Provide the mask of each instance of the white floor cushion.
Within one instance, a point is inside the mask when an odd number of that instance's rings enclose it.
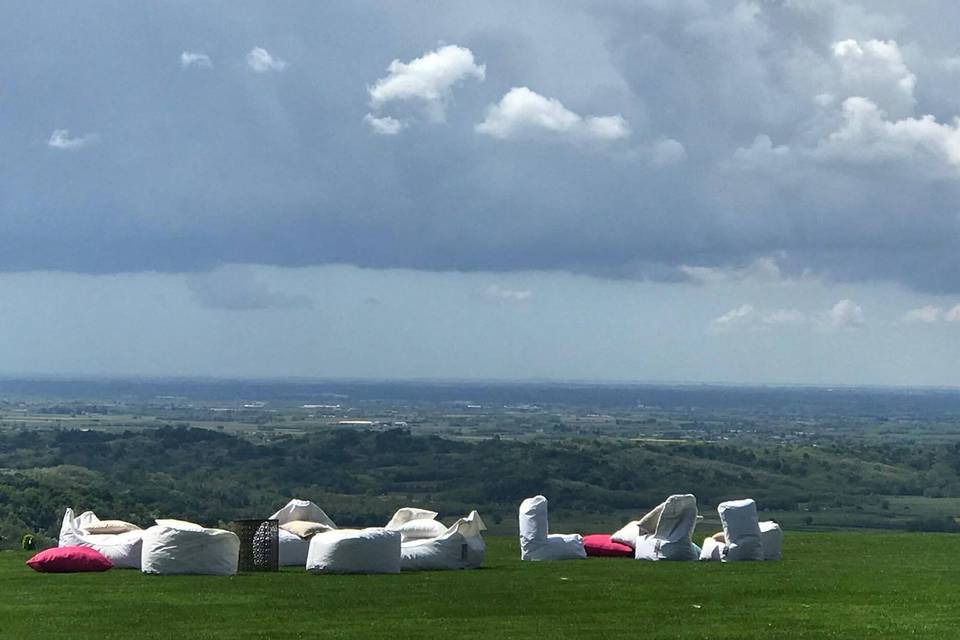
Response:
[[[305,569],[313,573],[400,573],[401,537],[399,532],[382,528],[368,528],[363,530],[349,529],[334,530],[311,537]]]
[[[142,569],[143,573],[164,575],[187,574],[228,576],[237,573],[240,543],[235,533],[226,530],[206,528],[194,524],[168,520],[157,520],[158,524],[145,530],[143,534]]]
[[[141,569],[141,559],[143,530],[136,530],[118,534],[91,534],[82,529],[83,525],[99,521],[92,511],[85,512],[78,517],[74,517],[73,509],[67,508],[62,523],[58,544],[62,547],[69,546],[78,546],[91,548],[103,554],[118,568]]]
[[[691,541],[697,518],[696,496],[689,494],[671,495],[660,507],[656,508],[660,511],[654,534],[638,536],[635,551],[635,559],[640,560],[695,560],[699,558],[701,549]]]
[[[587,558],[582,537],[578,534],[549,534],[548,513],[548,501],[544,496],[539,495],[525,500],[520,504],[519,517],[521,559],[533,561],[577,559]]]

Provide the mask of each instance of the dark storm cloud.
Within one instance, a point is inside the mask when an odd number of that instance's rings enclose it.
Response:
[[[774,254],[786,273],[810,271],[841,280],[892,279],[920,289],[957,292],[959,142],[951,123],[960,99],[943,89],[960,71],[942,16],[960,12],[948,2],[904,16],[894,5],[870,3],[864,7],[821,1],[722,2],[654,0],[622,3],[435,4],[300,3],[282,6],[254,3],[77,4],[33,3],[7,8],[0,32],[0,270],[56,269],[85,272],[210,270],[228,262],[300,265],[339,263],[432,270],[564,270],[617,278],[683,279],[682,265],[737,268]],[[443,44],[467,48],[486,72],[472,71],[443,97],[443,118],[405,100],[372,105],[368,87],[385,77],[391,60],[408,63]],[[521,114],[498,138],[475,128],[514,86],[540,96],[520,106],[552,111]],[[369,112],[404,124],[395,135],[378,135],[363,121]],[[628,128],[590,136],[592,119],[620,115]],[[260,290],[255,307],[283,303]],[[853,43],[837,54],[835,44],[850,39]]]

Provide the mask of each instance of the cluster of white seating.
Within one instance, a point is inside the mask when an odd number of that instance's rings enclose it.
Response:
[[[759,522],[755,500],[746,499],[723,502],[717,508],[723,531],[706,538],[701,548],[693,542],[694,530],[699,519],[696,496],[690,494],[672,495],[641,518],[630,522],[610,536],[610,540],[630,548],[635,559],[652,561],[665,560],[691,561],[696,560],[718,560],[724,562],[752,560],[780,560],[783,533],[779,525],[774,521]],[[534,561],[549,560],[579,559],[587,557],[583,539],[579,534],[549,534],[548,515],[548,501],[543,495],[539,495],[522,501],[519,512],[519,523],[521,559]]]
[[[484,562],[485,546],[481,533],[486,527],[476,511],[448,526],[437,520],[437,512],[413,507],[400,508],[383,528],[340,529],[320,507],[307,500],[293,499],[268,518],[279,522],[278,555],[281,566],[301,566],[311,573],[398,573],[405,570],[444,570],[478,568]],[[135,568],[150,574],[232,575],[237,573],[240,541],[233,532],[170,519],[159,519],[145,530],[121,521],[101,521],[91,510],[76,516],[72,509],[65,511],[58,545],[91,547],[109,558],[115,567]],[[610,540],[630,548],[637,560],[717,560],[725,562],[780,559],[783,532],[776,522],[759,522],[755,502],[751,499],[722,502],[717,508],[723,531],[706,538],[701,548],[691,540],[699,517],[696,497],[690,494],[672,495],[640,519],[632,521],[610,536]],[[522,501],[519,511],[520,552],[522,560],[539,561],[587,558],[582,535],[549,533],[548,500],[540,495]]]
[[[278,551],[279,565],[300,566],[313,573],[398,573],[402,570],[443,570],[476,568],[482,566],[486,547],[481,534],[486,528],[476,510],[448,527],[436,520],[437,512],[408,507],[400,509],[384,527],[340,530],[321,508],[311,501],[294,499],[270,517],[279,521]],[[144,530],[123,522],[123,532],[104,533],[111,529],[90,510],[76,517],[72,509],[66,509],[61,528],[59,546],[79,546],[93,548],[110,559],[115,567],[137,568],[148,574],[235,575],[238,568],[240,542],[235,533],[178,520],[158,519],[153,526]]]

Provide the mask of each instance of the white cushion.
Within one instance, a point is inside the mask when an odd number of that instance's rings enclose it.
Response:
[[[156,519],[155,522],[157,526],[184,531],[190,531],[199,532],[204,530],[204,527],[198,524],[186,521],[175,519]]]
[[[782,556],[782,547],[783,533],[779,524],[773,521],[765,521],[759,523],[761,539],[763,550],[763,560],[780,560]]]
[[[338,527],[321,508],[311,501],[299,499],[292,499],[282,508],[268,518],[278,520],[280,525],[284,524],[291,521],[300,520],[323,524],[334,530]]]
[[[722,555],[725,544],[719,541],[714,536],[710,536],[704,539],[702,548],[699,556],[699,560],[704,561],[722,561]]]
[[[313,573],[400,573],[401,537],[399,532],[382,528],[368,528],[363,530],[343,529],[334,530],[311,537],[305,569]]]
[[[586,558],[582,537],[578,534],[549,534],[548,513],[548,501],[544,496],[540,495],[525,500],[520,504],[519,517],[521,559],[534,561],[551,560],[581,559]]]
[[[304,567],[306,562],[311,538],[303,538],[280,527],[278,534],[278,562],[280,566],[295,566]]]
[[[220,529],[192,528],[198,526],[180,521],[158,520],[158,525],[143,531],[142,568],[143,573],[168,575],[179,574],[190,574],[227,576],[236,574],[238,566],[240,542],[238,537],[232,532]],[[160,522],[175,524],[175,526],[169,526]]]
[[[83,528],[87,533],[94,534],[118,534],[141,530],[141,528],[131,523],[120,520],[101,520],[87,525]]]
[[[720,504],[717,509],[723,527],[725,542],[723,557],[724,562],[763,560],[763,549],[755,501],[751,498],[741,500],[727,501]]]
[[[697,517],[696,497],[690,493],[671,496],[662,504],[655,533],[638,536],[635,551],[635,560],[696,560],[702,550],[691,541]]]
[[[410,570],[443,570],[477,568],[482,565],[485,554],[485,545],[480,532],[487,529],[476,511],[472,511],[467,517],[459,519],[455,524],[448,528],[439,536],[429,539],[405,541],[401,543],[401,569],[405,571]]]
[[[64,516],[58,543],[60,547],[71,546],[80,546],[94,549],[110,559],[114,566],[118,568],[131,568],[140,569],[143,531],[139,529],[119,534],[91,534],[78,527],[78,523],[90,523],[96,521],[96,517],[92,512],[88,512],[75,519],[73,509],[67,508]]]
[[[623,527],[611,535],[611,541],[626,545],[633,549],[636,545],[637,539],[640,534],[639,520],[635,520],[628,523]]]
[[[403,542],[435,538],[447,531],[448,527],[435,519],[438,514],[434,511],[411,507],[405,507],[398,510],[387,524],[385,528],[399,531]]]
[[[326,532],[332,530],[330,526],[316,522],[312,522],[301,520],[294,520],[279,525],[279,528],[303,538],[308,538],[316,534]]]

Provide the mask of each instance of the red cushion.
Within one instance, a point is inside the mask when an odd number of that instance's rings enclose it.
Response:
[[[584,536],[583,541],[587,556],[598,557],[634,557],[634,551],[631,547],[617,542],[612,541],[610,535],[606,534],[594,534]]]
[[[113,567],[112,562],[100,552],[93,549],[84,547],[53,547],[35,555],[25,563],[36,571],[54,573],[88,572],[105,571]]]

